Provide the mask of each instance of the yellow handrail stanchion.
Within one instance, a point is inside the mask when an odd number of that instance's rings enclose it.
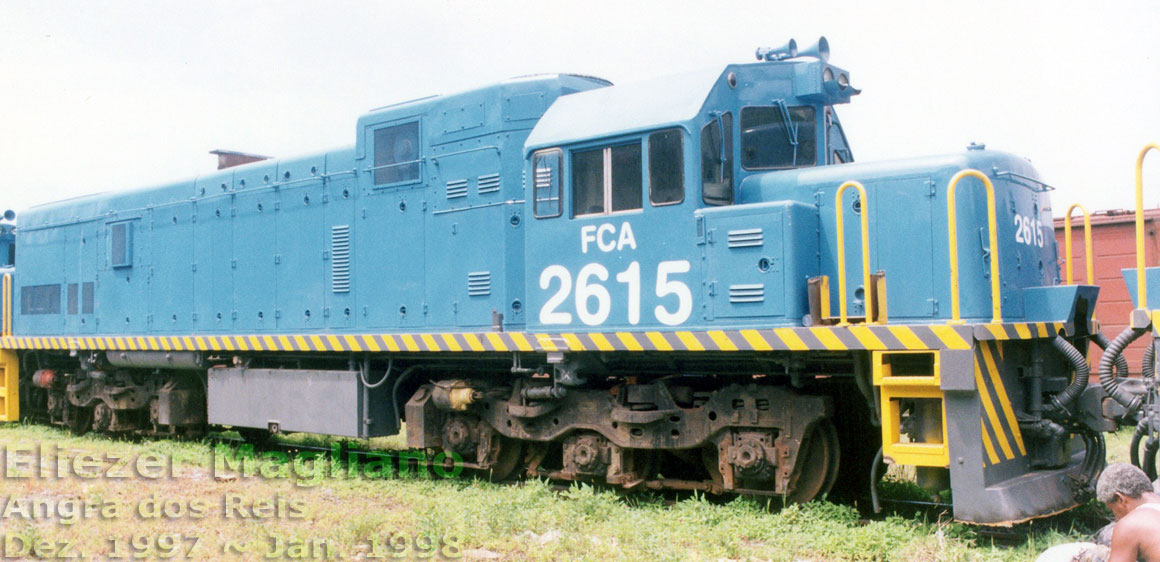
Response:
[[[965,177],[973,177],[982,181],[986,190],[987,200],[989,235],[992,306],[992,323],[1001,323],[1001,308],[999,274],[999,247],[997,241],[997,231],[994,188],[989,178],[979,170],[967,169],[957,173],[951,178],[948,188],[948,238],[951,270],[950,274],[952,307],[952,323],[962,323],[960,316],[956,214],[955,191],[958,182]]]
[[[853,187],[857,189],[860,197],[861,235],[863,270],[863,290],[866,297],[866,322],[872,321],[871,315],[873,310],[873,291],[870,282],[870,259],[868,225],[868,198],[864,187],[861,183],[852,180],[844,183],[837,190],[835,197],[835,208],[837,232],[838,269],[840,308],[839,326],[849,325],[847,318],[847,309],[845,263],[843,210],[841,202],[842,195],[847,188]]]
[[[1083,214],[1085,252],[1086,277],[1088,285],[1094,285],[1094,277],[1090,214],[1083,205],[1076,203],[1068,207],[1065,224],[1065,244],[1067,277],[1067,285],[1073,285],[1073,272],[1072,263],[1073,262],[1071,224],[1072,212],[1077,208],[1081,210]]]
[[[20,420],[19,405],[19,358],[16,352],[10,349],[0,349],[0,422],[14,422]],[[0,335],[7,337],[12,336],[12,290],[11,275],[6,273],[0,280],[0,285],[2,305],[0,324]]]
[[[1146,291],[1144,215],[1143,194],[1143,165],[1144,159],[1149,150],[1156,150],[1160,153],[1160,144],[1150,143],[1141,150],[1137,158],[1135,171],[1136,201],[1135,226],[1136,230],[1136,257],[1137,279],[1137,309],[1147,309]]]

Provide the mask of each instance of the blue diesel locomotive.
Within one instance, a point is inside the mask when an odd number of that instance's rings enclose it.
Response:
[[[358,118],[354,146],[296,159],[259,161],[164,186],[88,196],[27,209],[0,234],[0,258],[6,257],[0,420],[34,416],[79,431],[197,436],[211,426],[232,426],[253,440],[278,432],[310,432],[363,438],[396,434],[405,419],[408,445],[451,454],[498,480],[520,473],[652,489],[684,489],[808,500],[823,494],[860,494],[872,489],[883,460],[916,467],[922,485],[951,489],[957,519],[982,523],[1009,523],[1073,507],[1103,465],[1103,438],[1128,412],[1088,380],[1087,343],[1105,343],[1091,317],[1098,288],[1061,284],[1048,187],[1025,159],[973,145],[959,154],[857,164],[835,108],[859,93],[822,41],[801,53],[794,44],[757,51],[758,61],[618,86],[586,75],[518,77],[493,86],[378,108]]]

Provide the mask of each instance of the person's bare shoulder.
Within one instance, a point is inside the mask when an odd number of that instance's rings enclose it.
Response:
[[[1154,534],[1160,531],[1160,510],[1145,508],[1139,508],[1132,511],[1121,520],[1121,524],[1126,522],[1134,529],[1141,529],[1149,531]]]
[[[1124,517],[1117,523],[1113,538],[1112,550],[1116,553],[1118,545],[1129,546],[1138,550],[1138,554],[1147,560],[1160,562],[1160,511],[1149,509],[1136,509]]]

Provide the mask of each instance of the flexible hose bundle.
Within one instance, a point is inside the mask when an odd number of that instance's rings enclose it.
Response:
[[[1155,347],[1152,345],[1148,345],[1145,349],[1143,357],[1143,363],[1141,367],[1141,373],[1144,378],[1151,379],[1155,374]]]
[[[1153,436],[1144,441],[1144,456],[1141,464],[1137,448],[1143,437],[1152,435],[1156,430],[1157,417],[1154,411],[1143,416],[1134,434],[1131,446],[1132,464],[1143,469],[1150,480],[1155,480],[1158,475],[1156,462],[1158,450],[1160,450],[1160,440]],[[1155,345],[1149,345],[1145,348],[1141,370],[1142,377],[1146,379],[1153,379],[1155,375]]]
[[[1157,480],[1157,471],[1156,462],[1158,450],[1160,450],[1160,440],[1150,439],[1145,444],[1145,448],[1142,468],[1147,476],[1149,480]]]
[[[1141,420],[1134,432],[1130,442],[1129,451],[1131,464],[1137,467],[1141,467],[1140,458],[1139,446],[1144,437],[1148,434],[1148,425],[1146,420]]]
[[[1132,466],[1138,468],[1143,469],[1149,480],[1157,480],[1157,452],[1160,447],[1160,440],[1151,436],[1150,420],[1144,418],[1136,428],[1136,432],[1132,433],[1132,441],[1127,450],[1131,456]],[[1144,445],[1144,457],[1140,460],[1140,444],[1142,440]]]
[[[1090,368],[1085,357],[1063,337],[1054,336],[1051,341],[1056,350],[1065,356],[1075,372],[1075,378],[1069,386],[1052,398],[1053,404],[1060,410],[1066,412],[1069,405],[1077,399],[1087,387],[1090,376]]]
[[[1081,472],[1085,486],[1090,487],[1094,485],[1106,462],[1106,443],[1102,433],[1085,427],[1078,430],[1085,443],[1085,454]]]
[[[1113,370],[1125,347],[1147,332],[1147,329],[1135,329],[1128,327],[1107,345],[1100,361],[1099,368],[1100,381],[1107,394],[1127,409],[1128,414],[1132,414],[1138,410],[1142,402],[1141,397],[1133,394],[1120,387],[1119,381],[1114,374]]]
[[[1126,358],[1121,354],[1116,357],[1115,366],[1116,377],[1119,378],[1127,377],[1129,374],[1129,366]],[[1101,332],[1096,332],[1091,334],[1091,338],[1101,349],[1106,351],[1110,343],[1107,337]]]
[[[1149,420],[1145,419],[1140,422],[1133,434],[1129,448],[1131,464],[1143,470],[1150,480],[1155,480],[1157,476],[1156,456],[1160,448],[1160,440],[1149,436],[1150,432]],[[1143,457],[1141,458],[1141,445],[1143,443]]]

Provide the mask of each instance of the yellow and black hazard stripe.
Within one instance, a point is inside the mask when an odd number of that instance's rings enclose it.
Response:
[[[81,336],[53,337],[0,337],[0,349],[73,350],[116,350],[273,352],[448,352],[663,351],[688,351],[693,352],[907,350],[970,349],[980,330],[968,325],[867,325],[733,330],[559,333],[494,332],[457,333],[218,335],[85,337]],[[1045,337],[1059,323],[1032,329],[1033,324],[998,325],[997,331],[985,330],[988,340]]]
[[[981,435],[985,456],[985,465],[995,465],[1027,455],[1026,448],[1011,401],[1002,379],[1002,363],[1001,342],[983,341],[976,347],[974,372],[983,414],[981,420]]]
[[[84,337],[0,337],[0,349],[81,350],[229,351],[234,352],[274,351],[311,352],[454,352],[655,351],[728,352],[751,351],[809,351],[971,349],[971,328],[963,326],[933,325],[900,326],[902,325],[755,329],[735,330],[560,333],[489,332],[471,333],[219,335]]]
[[[1025,322],[1023,323],[991,323],[975,325],[974,334],[975,339],[982,340],[1012,340],[1046,338],[1054,336],[1060,332],[1071,333],[1073,324],[1061,322]]]

